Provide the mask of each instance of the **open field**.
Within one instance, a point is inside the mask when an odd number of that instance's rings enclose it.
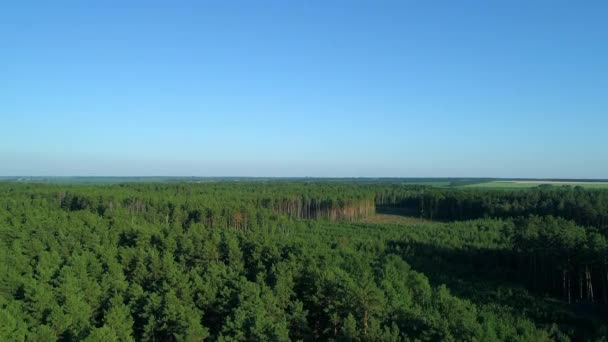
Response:
[[[522,189],[536,187],[541,185],[564,186],[580,186],[585,188],[604,189],[608,189],[608,182],[579,181],[539,181],[523,180],[519,181],[515,180],[504,181],[492,181],[465,185],[461,188],[509,188],[513,189],[522,188]]]
[[[195,177],[181,177],[157,176],[135,177],[89,176],[76,177],[68,176],[0,176],[0,182],[33,183],[66,184],[109,184],[132,183],[196,183],[217,182],[240,181],[257,182],[280,181],[285,181],[316,182],[321,181],[335,183],[363,183],[367,184],[382,183],[387,183],[409,185],[421,185],[441,187],[453,186],[457,182],[468,182],[462,184],[468,184],[471,182],[484,182],[491,179],[471,179],[449,178],[370,178],[366,177],[348,178],[326,178],[304,177]]]
[[[275,182],[279,181],[288,182],[316,182],[339,183],[356,183],[369,185],[382,183],[387,184],[421,186],[429,186],[441,188],[457,188],[461,189],[474,188],[515,189],[526,189],[542,185],[563,186],[581,186],[587,188],[599,189],[604,188],[608,189],[608,180],[585,180],[559,179],[555,180],[523,179],[469,178],[368,178],[364,177],[358,178],[324,178],[302,177],[207,177],[168,177],[164,176],[144,177],[63,177],[41,176],[0,176],[0,182],[30,183],[67,184],[110,184],[133,183],[197,183],[220,182],[235,182],[239,181],[254,182]]]

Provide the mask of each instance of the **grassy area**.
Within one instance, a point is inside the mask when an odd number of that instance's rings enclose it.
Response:
[[[473,184],[468,184],[461,187],[464,188],[483,188],[506,189],[525,189],[543,185],[560,186],[580,186],[585,188],[604,189],[608,189],[608,182],[596,182],[574,181],[488,181],[490,182],[485,182]]]
[[[376,224],[390,224],[411,225],[430,222],[431,221],[421,218],[409,216],[405,216],[394,214],[384,214],[380,213],[375,215],[369,216],[361,219],[359,222],[363,223]]]
[[[327,182],[343,182],[367,184],[381,183],[430,186],[439,188],[480,189],[526,189],[542,185],[563,186],[581,186],[585,188],[602,189],[608,189],[608,181],[602,180],[591,181],[579,180],[549,180],[515,179],[467,178],[302,178],[234,177],[168,177],[162,176],[140,177],[87,177],[19,176],[0,176],[0,182],[37,183],[76,184],[108,184],[129,183],[156,182],[160,183],[183,182],[197,183],[225,181],[286,181]]]

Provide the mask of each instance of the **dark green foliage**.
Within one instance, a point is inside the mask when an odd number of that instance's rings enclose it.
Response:
[[[145,340],[168,341],[276,341],[299,340],[376,341],[427,340],[431,341],[562,340],[600,337],[606,330],[597,322],[607,301],[606,195],[603,191],[569,189],[508,192],[435,190],[425,187],[377,183],[317,182],[261,182],[178,184],[149,183],[98,186],[0,183],[0,341],[124,341]],[[356,223],[358,218],[374,214],[377,206],[400,208],[401,212],[446,220],[497,217],[463,222],[430,222],[407,226]]]
[[[592,190],[579,187],[561,186],[563,187],[539,187],[523,191],[515,190],[511,191],[475,190],[451,190],[426,188],[417,192],[409,190],[394,188],[387,189],[376,198],[377,205],[406,208],[413,214],[432,219],[445,220],[464,220],[487,217],[503,218],[516,217],[526,217],[531,215],[544,216],[550,215],[574,221],[579,225],[595,227],[602,230],[604,234],[608,234],[608,191],[601,189]]]

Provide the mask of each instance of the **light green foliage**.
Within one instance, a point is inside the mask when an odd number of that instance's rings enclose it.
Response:
[[[342,329],[342,333],[341,340],[346,341],[358,341],[359,339],[359,333],[357,330],[357,322],[353,315],[352,314],[348,314],[348,315],[344,321],[344,323]]]
[[[5,341],[24,341],[27,334],[27,326],[24,321],[18,306],[16,302],[0,309],[0,340]]]
[[[133,341],[132,333],[134,322],[129,307],[123,303],[123,299],[121,295],[118,295],[110,300],[110,306],[104,316],[104,326],[109,327],[115,334],[118,341]]]
[[[105,326],[93,329],[89,335],[84,339],[84,342],[110,342],[119,341],[119,338],[112,328]]]

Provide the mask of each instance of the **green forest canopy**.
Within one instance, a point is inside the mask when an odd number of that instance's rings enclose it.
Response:
[[[605,323],[608,304],[608,190],[565,187],[546,187],[523,190],[465,190],[383,182],[318,181],[288,180],[190,183],[141,183],[98,185],[0,183],[0,340],[126,341],[135,340],[187,341],[318,340],[372,341],[429,340],[435,341],[548,340],[605,340],[608,331]],[[398,213],[425,219],[411,224],[374,223],[376,212]]]

